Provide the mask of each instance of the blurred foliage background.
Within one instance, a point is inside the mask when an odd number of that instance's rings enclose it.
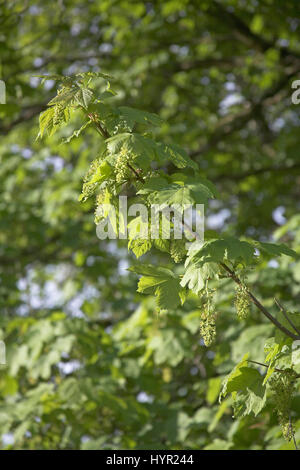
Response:
[[[118,103],[158,113],[166,121],[158,132],[163,140],[177,142],[199,163],[204,175],[217,185],[222,197],[206,210],[206,228],[237,236],[248,235],[260,240],[280,240],[299,250],[300,233],[299,198],[300,194],[299,107],[291,102],[291,83],[300,75],[300,50],[299,39],[300,7],[298,0],[199,0],[131,1],[115,0],[9,0],[0,3],[0,76],[7,86],[7,105],[0,105],[0,339],[6,343],[7,365],[0,365],[0,430],[2,448],[39,449],[289,449],[294,447],[283,440],[271,401],[258,418],[233,419],[230,398],[218,403],[221,381],[247,351],[256,362],[262,360],[264,342],[275,330],[254,307],[247,321],[236,320],[231,282],[216,294],[219,314],[217,344],[212,348],[205,348],[199,334],[199,312],[196,299],[190,298],[182,309],[163,315],[157,314],[153,300],[136,293],[136,277],[125,270],[135,257],[127,252],[126,242],[98,241],[93,220],[93,202],[78,203],[82,180],[90,161],[96,157],[100,139],[92,131],[66,145],[61,145],[61,138],[72,134],[78,123],[73,122],[51,139],[37,142],[38,116],[55,93],[54,83],[50,81],[41,86],[36,74],[49,73],[69,74],[84,71],[102,71],[113,75]],[[300,263],[279,262],[261,263],[249,276],[254,292],[275,315],[273,296],[280,298],[289,310],[299,310],[300,288]],[[293,413],[296,424],[296,439],[300,441],[299,396],[293,400]],[[153,264],[168,263],[168,257],[157,251],[150,255]]]

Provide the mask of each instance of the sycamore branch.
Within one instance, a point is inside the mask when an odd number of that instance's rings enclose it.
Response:
[[[269,368],[269,365],[256,361],[247,359],[247,363],[248,362],[265,367],[265,368]],[[274,368],[275,372],[284,373],[290,372],[284,369],[282,369]],[[300,378],[300,375],[298,374],[295,375],[296,378]]]
[[[300,340],[300,334],[297,335],[295,334],[289,330],[276,319],[259,301],[251,292],[249,289],[246,289],[248,295],[250,299],[267,318],[279,329],[289,337],[295,340]],[[232,280],[237,284],[241,286],[243,286],[242,282],[234,272],[224,263],[220,263],[220,264],[224,270],[228,273]]]
[[[295,331],[300,335],[300,331],[292,321],[289,317],[287,313],[283,307],[276,298],[274,298],[275,302],[286,319]]]
[[[267,318],[279,329],[289,337],[295,340],[300,340],[300,334],[296,335],[279,322],[259,301],[250,291],[251,290],[247,289],[247,293],[250,299]],[[93,121],[95,127],[101,136],[106,139],[110,137],[109,133],[101,124],[97,115],[92,113],[88,113],[88,117]],[[243,286],[242,282],[234,272],[224,263],[219,263],[220,265],[238,285]],[[128,168],[132,171],[137,179],[143,183],[144,183],[144,180],[139,174],[131,165],[127,163]],[[192,229],[188,225],[184,223],[184,227],[192,233]],[[200,238],[196,232],[195,238],[199,240]]]

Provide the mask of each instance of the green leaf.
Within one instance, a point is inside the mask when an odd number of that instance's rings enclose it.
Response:
[[[270,338],[266,343],[264,346],[264,351],[267,355],[266,356],[265,361],[268,365],[267,373],[264,379],[264,383],[265,385],[274,372],[276,367],[276,360],[279,356],[281,352],[284,345],[283,343],[279,344],[275,342],[275,338]]]
[[[148,199],[151,204],[168,205],[177,205],[184,208],[184,205],[207,204],[208,200],[214,198],[216,194],[209,182],[201,178],[181,178],[181,180],[177,177],[177,181],[173,183],[163,185],[163,178],[159,177],[148,180],[148,185],[139,192],[142,193],[149,193]]]
[[[293,250],[283,244],[275,244],[256,241],[252,243],[254,244],[254,246],[258,249],[264,254],[266,254],[271,257],[284,255],[289,256],[295,259],[299,259],[299,255]]]
[[[222,384],[222,389],[220,393],[219,400],[219,401],[229,393],[231,393],[230,389],[228,387],[228,383],[236,377],[240,375],[240,369],[243,367],[247,366],[248,362],[249,353],[246,353],[243,357],[242,359],[234,368],[225,378]]]
[[[169,160],[173,162],[176,167],[183,168],[187,166],[196,169],[197,165],[193,162],[183,150],[176,146],[163,144],[163,143],[154,141],[154,140],[146,136],[135,133],[123,132],[125,133],[118,134],[106,140],[109,152],[112,154],[116,154],[120,152],[121,148],[124,147],[133,154],[138,161],[141,162],[141,167],[145,166],[148,167],[151,161],[155,160],[160,164],[164,164]],[[202,182],[195,180],[194,185]]]
[[[204,447],[204,450],[212,450],[210,451],[219,450],[229,450],[235,445],[232,442],[217,438],[218,439],[215,439],[208,445]]]
[[[190,345],[188,339],[188,335],[186,331],[178,329],[179,330],[174,331],[174,329],[162,329],[159,333],[153,337],[149,343],[149,347],[154,353],[154,359],[155,363],[159,365],[165,363],[169,365],[174,366],[178,365],[186,356],[190,355]]]
[[[54,107],[50,107],[40,114],[39,119],[39,133],[37,138],[42,138],[45,133],[50,136],[54,133],[55,129],[55,127],[53,123],[54,111]]]
[[[84,179],[84,183],[82,189],[82,193],[79,198],[80,201],[84,201],[94,194],[95,190],[98,188],[101,183],[109,179],[112,173],[112,168],[107,161],[101,161],[99,157],[92,162],[88,171]]]
[[[156,126],[160,126],[164,121],[156,114],[129,107],[123,106],[115,109],[118,114],[119,121],[123,120],[129,128],[133,128],[134,124],[137,123]]]
[[[181,303],[180,294],[182,290],[180,286],[179,278],[169,269],[162,267],[157,267],[150,265],[140,265],[129,268],[129,270],[142,275],[139,281],[137,291],[146,294],[155,294],[158,308],[165,310],[174,309]]]
[[[154,247],[163,252],[169,252],[170,248],[170,240],[161,238],[157,239],[154,239],[153,241]]]
[[[187,267],[181,282],[182,287],[188,286],[187,287],[197,294],[204,288],[207,280],[212,279],[218,279],[220,270],[219,266],[215,263],[204,263],[200,265],[195,265],[193,264]]]
[[[152,246],[152,242],[153,241],[144,239],[139,238],[135,239],[129,240],[128,245],[128,249],[131,249],[134,254],[135,254],[136,258],[139,258],[150,250]]]
[[[141,215],[140,214],[140,216],[136,217],[129,222],[128,225],[128,232],[129,242],[136,239],[148,239],[148,235],[150,235],[148,219],[147,217],[145,221]]]
[[[247,362],[248,354],[246,354],[242,360],[224,380],[220,398],[225,397],[228,393],[232,394],[234,401],[235,416],[244,416],[253,413],[256,417],[265,405],[266,401],[266,389],[263,384],[263,376],[255,369],[247,366]]]
[[[76,93],[75,92],[74,99],[75,103],[87,109],[90,103],[93,101],[94,97],[93,91],[88,88],[80,87]]]
[[[101,72],[83,72],[75,74],[75,77],[79,77],[83,79],[88,78],[103,78],[107,80],[108,79],[113,79],[113,77],[105,73]]]
[[[67,143],[71,142],[74,138],[78,138],[81,133],[91,124],[91,121],[88,121],[85,123],[78,129],[73,132],[72,135],[67,138],[63,139],[63,143]]]
[[[98,166],[95,172],[92,176],[92,177],[88,182],[89,184],[100,183],[107,180],[112,173],[112,169],[110,165],[105,161]]]
[[[221,386],[221,378],[219,377],[215,377],[208,380],[208,387],[206,393],[206,401],[210,404],[214,404],[217,399],[219,395]]]
[[[151,161],[155,159],[157,155],[156,152],[156,144],[153,140],[138,134],[121,133],[106,140],[107,145],[109,153],[113,155],[118,155],[122,148],[128,151],[132,156],[137,166],[143,169],[147,170],[150,166]]]
[[[253,263],[254,259],[255,248],[250,243],[233,238],[216,239],[212,239],[205,242],[202,247],[197,250],[194,250],[192,245],[190,250],[191,254],[188,258],[187,265],[191,263],[200,262],[204,263],[209,262],[213,262],[217,263],[229,260],[230,262],[241,263],[245,265]]]
[[[161,176],[157,175],[152,175],[151,177],[147,178],[142,187],[138,192],[138,194],[145,194],[147,195],[152,193],[155,191],[159,191],[165,188],[168,184],[168,183],[167,179]]]
[[[255,252],[256,248],[262,251],[262,256],[265,252],[272,256],[284,254],[295,257],[297,254],[283,245],[278,245],[254,241],[248,242],[231,237],[226,238],[210,239],[203,244],[199,249],[195,249],[193,245],[190,247],[189,254],[187,261],[187,265],[202,262],[213,262],[217,263],[229,261],[236,264],[249,265],[254,264],[258,257]],[[197,246],[198,241],[193,244]]]
[[[196,170],[198,169],[198,167],[197,163],[192,160],[188,155],[185,150],[178,146],[178,145],[173,144],[169,144],[164,146],[164,151],[166,155],[166,159],[171,161],[177,168],[182,168],[189,167]]]
[[[58,94],[50,101],[49,100],[48,106],[52,106],[58,104],[68,105],[72,103],[76,93],[78,92],[78,88],[67,88],[66,90]]]

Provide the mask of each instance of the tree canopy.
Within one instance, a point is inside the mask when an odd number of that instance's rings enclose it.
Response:
[[[0,433],[4,449],[293,449],[300,445],[299,344],[300,219],[298,214],[300,170],[298,147],[300,105],[292,104],[293,83],[300,74],[299,2],[269,0],[251,1],[234,0],[190,2],[182,0],[144,2],[61,0],[12,1],[0,3],[0,39],[1,61],[0,77],[6,84],[6,104],[0,104],[0,225],[0,338],[6,345],[6,365],[0,365]],[[91,193],[111,189],[111,181],[121,183],[128,197],[150,201],[184,201],[185,197],[205,204],[205,243],[186,252],[180,244],[142,243],[133,240],[98,240],[95,223],[100,219]],[[132,157],[129,170],[119,159],[123,146]],[[158,173],[151,174],[153,161]]]

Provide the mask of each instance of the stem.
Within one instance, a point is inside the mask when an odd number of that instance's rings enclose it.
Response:
[[[287,313],[283,307],[275,297],[274,299],[275,303],[276,303],[280,310],[283,314],[286,319],[295,331],[300,335],[300,331],[292,321],[289,317]]]
[[[296,335],[281,324],[277,319],[272,316],[270,312],[266,309],[252,293],[247,289],[248,296],[249,296],[251,300],[266,317],[279,329],[289,337],[295,340],[299,340],[300,339],[300,335]],[[236,275],[226,264],[221,262],[220,265],[226,270],[229,275],[238,285],[243,286],[242,282],[241,281]]]
[[[264,367],[268,368],[270,367],[266,364],[260,362],[247,359],[247,363],[248,362],[259,365]],[[277,372],[282,373],[286,373],[287,371],[283,369],[274,368],[276,369],[273,369]],[[297,373],[296,378],[300,378],[300,375],[298,374]]]
[[[134,173],[136,177],[140,182],[144,183],[144,180],[142,176],[140,176],[138,172],[128,163],[127,162],[127,167]]]
[[[103,137],[106,139],[107,139],[111,136],[110,135],[107,130],[103,127],[97,119],[97,117],[92,113],[88,113],[88,116],[92,122],[93,122],[95,127],[102,136]]]
[[[296,442],[295,435],[293,431],[292,423],[291,419],[291,415],[289,415],[289,427],[292,432],[292,437],[295,448],[295,450],[299,450]]]

